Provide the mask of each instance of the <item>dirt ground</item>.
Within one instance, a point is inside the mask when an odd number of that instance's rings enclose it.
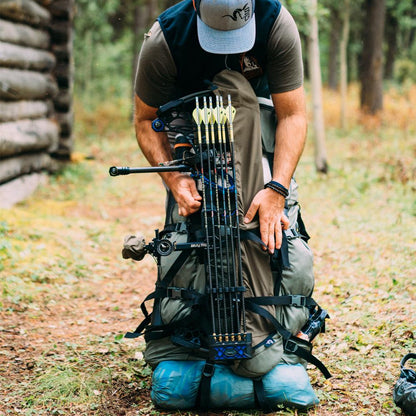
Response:
[[[148,256],[140,263],[121,259],[123,236],[141,230],[148,241],[153,237],[153,229],[163,225],[164,190],[157,175],[109,179],[106,171],[110,157],[106,153],[86,167],[78,166],[66,182],[62,179],[52,182],[28,201],[10,210],[0,211],[0,235],[0,259],[0,275],[3,293],[0,310],[0,415],[85,415],[126,416],[170,414],[156,411],[151,404],[149,394],[149,370],[144,367],[142,358],[143,340],[120,340],[125,332],[134,329],[141,320],[140,303],[153,288],[156,275],[155,262]],[[394,416],[401,414],[392,401],[392,387],[397,378],[400,358],[415,345],[414,319],[411,309],[414,304],[414,256],[413,217],[405,212],[397,216],[383,181],[377,181],[370,193],[362,177],[351,179],[335,174],[324,182],[306,170],[313,168],[306,165],[304,176],[307,222],[311,231],[316,273],[316,298],[330,313],[329,332],[316,343],[316,353],[329,367],[334,377],[327,382],[315,368],[309,372],[314,389],[319,393],[321,404],[308,414],[319,416],[351,415]],[[364,192],[354,199],[356,189],[344,189],[362,179]],[[399,248],[390,237],[399,229],[403,245]],[[365,219],[367,205],[374,201],[378,203],[371,210],[372,220]],[[365,211],[359,222],[360,226],[351,233],[357,222],[358,209]],[[390,220],[385,227],[375,228],[384,216]],[[75,400],[64,388],[80,391]],[[41,400],[49,391],[59,395]],[[84,169],[85,183],[77,183]],[[284,415],[297,414],[288,410],[275,414]],[[50,383],[62,383],[62,392]],[[322,204],[322,200],[333,201],[332,205]],[[341,199],[338,206],[334,195]],[[242,414],[229,412],[222,415]]]
[[[132,397],[124,397],[117,380],[109,387],[112,397],[105,397],[108,392],[102,391],[102,409],[69,408],[67,413],[61,405],[54,413],[47,407],[38,406],[31,410],[26,397],[19,397],[19,392],[25,391],[29,397],[32,390],[36,391],[36,380],[46,368],[68,362],[68,356],[82,356],[88,362],[99,366],[108,365],[114,352],[108,342],[101,341],[118,339],[126,332],[134,329],[142,318],[139,307],[141,302],[153,289],[156,276],[156,265],[149,255],[140,265],[140,272],[137,263],[121,258],[123,236],[138,230],[144,231],[150,239],[154,228],[162,224],[164,191],[158,177],[149,175],[146,181],[153,190],[152,199],[159,198],[159,203],[151,204],[148,197],[133,203],[134,196],[124,198],[126,203],[120,205],[120,196],[113,195],[109,205],[101,209],[97,209],[96,201],[54,202],[47,208],[48,203],[41,191],[30,200],[11,209],[0,211],[0,220],[9,223],[9,235],[20,232],[26,238],[26,232],[47,233],[36,242],[41,251],[51,251],[51,258],[59,252],[59,246],[65,247],[74,242],[78,245],[77,252],[68,255],[75,257],[64,259],[69,263],[81,263],[85,269],[82,278],[71,277],[67,282],[48,277],[21,290],[25,297],[20,296],[16,299],[3,293],[0,311],[0,403],[0,415],[37,414],[98,414],[124,415],[123,402],[129,405],[142,399],[149,403],[149,392],[145,389]],[[132,340],[127,346],[120,344],[116,354],[124,359],[131,357],[143,341]],[[0,274],[5,281],[22,270],[22,266],[13,268],[6,258],[6,268],[0,267]],[[48,266],[50,276],[56,272],[57,266],[55,260],[49,260]],[[17,231],[25,227],[32,228],[32,231]],[[25,261],[23,256],[19,260],[23,265]],[[117,396],[115,408],[112,403]],[[136,219],[139,210],[141,219]],[[6,283],[4,292],[9,288]],[[94,238],[99,244],[93,243]]]

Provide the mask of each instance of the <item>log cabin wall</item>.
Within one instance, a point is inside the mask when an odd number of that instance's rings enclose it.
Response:
[[[72,30],[75,4],[75,0],[0,0],[0,206],[10,206],[30,195],[44,177],[44,172],[55,171],[62,160],[69,160],[73,146],[72,128],[73,124],[73,108],[72,103],[73,81]]]

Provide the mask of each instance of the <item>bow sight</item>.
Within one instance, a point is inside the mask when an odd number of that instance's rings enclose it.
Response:
[[[199,250],[204,257],[206,286],[212,331],[208,338],[208,347],[211,359],[220,360],[251,358],[251,335],[246,329],[244,296],[245,288],[243,284],[238,205],[235,167],[233,121],[236,114],[229,95],[226,107],[221,96],[213,95],[211,91],[204,91],[171,102],[159,108],[157,113],[158,118],[152,122],[153,129],[158,132],[164,132],[175,135],[174,150],[174,160],[167,162],[160,166],[145,168],[110,167],[110,175],[114,176],[135,173],[176,171],[189,172],[196,182],[196,186],[202,197],[202,206],[200,212],[200,222],[203,232],[200,241],[177,244],[170,241],[157,231],[152,243],[145,246],[145,250],[160,260],[160,256],[170,255],[174,251]]]

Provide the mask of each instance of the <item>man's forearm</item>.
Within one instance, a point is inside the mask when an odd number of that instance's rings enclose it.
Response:
[[[274,180],[283,184],[284,186],[289,187],[290,181],[294,173],[304,148],[306,136],[307,125],[306,118],[302,115],[292,115],[279,121],[276,133],[275,153],[274,157],[273,172],[272,176]]]
[[[136,94],[136,106],[134,124],[135,122],[136,135],[137,141],[144,155],[152,166],[156,166],[167,161],[172,160],[172,154],[170,144],[167,135],[162,132],[155,132],[152,127],[152,120],[158,117],[156,113],[157,109],[146,105]],[[201,205],[201,197],[198,192],[194,180],[187,173],[175,172],[160,172],[159,174],[172,193],[178,205],[178,213],[183,216],[187,216],[199,210]]]
[[[166,133],[160,132],[155,132],[152,127],[152,121],[156,116],[156,109],[145,105],[136,95],[136,108],[134,122],[137,142],[143,154],[152,166],[157,166],[165,162],[172,160],[172,154],[170,145]],[[167,185],[169,188],[171,183],[180,173],[178,172],[161,172],[159,174]]]
[[[290,182],[300,158],[305,144],[307,128],[307,117],[304,91],[302,86],[298,89],[284,93],[276,94],[272,94],[272,97],[278,121],[276,132],[274,163],[272,175],[273,179],[287,187],[289,187]]]

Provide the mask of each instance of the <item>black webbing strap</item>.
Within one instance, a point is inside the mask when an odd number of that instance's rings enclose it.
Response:
[[[270,267],[272,272],[272,276],[274,283],[274,293],[276,296],[279,294],[282,278],[282,270],[289,267],[289,258],[287,238],[285,233],[283,231],[282,238],[282,246],[280,250],[276,250],[270,257]],[[240,236],[242,240],[248,240],[256,242],[262,246],[262,247],[267,248],[266,246],[259,236],[259,230],[240,230]]]
[[[144,338],[146,342],[163,338],[172,334],[175,333],[175,330],[190,326],[195,323],[195,317],[191,314],[176,321],[165,324],[155,325],[151,325],[145,330],[144,334]]]
[[[308,308],[318,306],[318,305],[313,298],[301,295],[284,295],[280,296],[263,296],[259,297],[245,298],[246,300],[250,299],[250,301],[258,305],[267,306],[273,305],[278,306],[289,306],[304,307]]]
[[[164,277],[157,286],[163,287],[167,287],[173,279],[184,264],[191,252],[191,250],[183,250],[179,255],[178,257],[166,273]]]
[[[157,287],[155,291],[152,294],[153,298],[162,299],[166,298],[175,299],[181,299],[183,300],[192,301],[191,304],[198,304],[200,299],[205,296],[205,295],[193,289],[188,289],[177,287]]]
[[[323,363],[318,359],[309,351],[306,349],[301,347],[298,343],[302,341],[306,343],[306,341],[296,338],[296,341],[292,340],[296,337],[291,337],[293,338],[286,341],[284,347],[285,352],[293,353],[303,359],[315,366],[320,370],[326,379],[333,377],[329,371]]]
[[[132,339],[132,338],[136,338],[144,334],[143,333],[143,332],[147,326],[151,323],[152,313],[149,314],[145,305],[146,302],[150,300],[155,298],[154,293],[156,292],[153,292],[147,296],[141,304],[140,307],[145,318],[144,319],[133,332],[128,332],[125,334],[125,338]]]
[[[283,338],[285,340],[289,339],[292,335],[290,331],[283,327],[271,313],[266,310],[262,308],[254,302],[253,302],[251,298],[246,298],[245,300],[246,308],[251,311],[258,314],[259,315],[268,320],[272,323],[276,330]]]
[[[240,236],[241,240],[249,240],[257,243],[261,245],[262,247],[267,248],[267,247],[263,241],[261,239],[259,235],[259,230],[240,230]]]
[[[254,396],[257,406],[261,408],[265,413],[271,413],[276,409],[273,409],[266,397],[262,377],[257,377],[252,379],[253,382]]]
[[[289,252],[288,241],[286,233],[282,230],[282,237],[281,248],[277,251],[279,258],[279,260],[283,269],[286,269],[290,267],[289,256]]]
[[[276,250],[274,254],[270,256],[270,266],[272,274],[272,278],[274,283],[274,290],[273,292],[275,296],[278,296],[280,292],[281,285],[283,277],[283,267],[281,261],[281,256],[278,256]]]
[[[145,298],[141,305],[141,309],[145,317],[145,318],[133,332],[129,332],[125,334],[125,338],[136,338],[144,334],[145,330],[151,322],[152,313],[149,314],[144,303],[152,299],[161,299],[165,298],[191,300],[192,302],[192,306],[203,303],[201,302],[206,296],[192,289],[174,288],[167,288],[158,288]],[[190,318],[188,317],[178,321],[164,325],[153,325],[146,332],[158,331],[159,335],[155,337],[148,335],[147,339],[159,339],[171,332],[176,328],[185,324]]]
[[[310,238],[309,234],[307,233],[305,225],[301,215],[301,211],[300,208],[299,208],[297,220],[299,233],[302,239],[307,243]]]
[[[313,347],[310,343],[299,338],[295,338],[287,329],[282,326],[272,314],[255,303],[248,298],[246,301],[246,308],[270,321],[273,325],[278,333],[282,336],[283,340],[284,351],[287,352],[292,353],[304,359],[318,368],[326,378],[332,377],[326,366],[322,362],[312,355],[310,351],[309,351],[298,344],[304,344],[307,349]]]
[[[138,326],[133,332],[127,332],[124,336],[125,338],[132,339],[140,337],[142,335],[143,335],[145,329],[151,322],[151,318],[152,314],[149,314]]]
[[[208,410],[210,405],[210,396],[211,380],[215,370],[215,366],[213,362],[207,361],[204,366],[202,373],[197,397],[197,401],[196,405],[202,410]]]
[[[152,314],[149,314],[145,305],[147,301],[161,297],[167,297],[165,296],[160,296],[161,290],[167,291],[169,284],[186,261],[190,254],[190,250],[185,250],[180,253],[178,257],[175,261],[171,266],[162,280],[158,284],[156,290],[147,296],[143,302],[141,303],[140,307],[145,318],[138,326],[133,332],[129,332],[125,334],[125,338],[136,338],[143,335],[145,329],[151,322],[151,318]]]
[[[288,268],[290,265],[289,261],[287,237],[284,231],[282,233],[282,244],[280,249],[275,251],[271,256],[274,261],[280,261],[283,268]],[[265,244],[261,239],[259,235],[259,229],[255,230],[240,230],[240,236],[241,240],[249,240],[257,243],[261,245],[262,247],[267,248]]]

